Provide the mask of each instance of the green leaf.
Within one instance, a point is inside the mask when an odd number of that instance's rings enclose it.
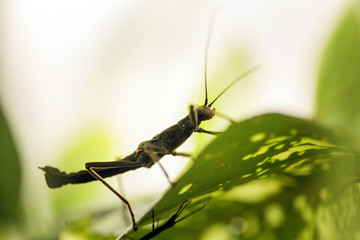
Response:
[[[85,169],[85,163],[111,159],[115,158],[112,155],[114,147],[111,136],[105,127],[95,125],[90,125],[78,130],[71,139],[68,144],[68,147],[59,158],[59,161],[54,165],[64,171],[77,171],[80,169]],[[53,195],[53,204],[57,213],[62,216],[72,213],[76,209],[79,211],[87,210],[91,206],[97,205],[100,200],[99,197],[102,195],[98,192],[104,189],[100,184],[84,184],[80,186],[76,185],[71,185],[56,189],[49,189]]]
[[[332,37],[322,58],[320,69],[317,93],[316,114],[316,118],[322,122],[332,126],[340,127],[346,130],[350,133],[360,138],[360,57],[360,4],[357,0],[355,5],[347,11]]]
[[[190,239],[200,239],[211,227],[222,229],[229,235],[229,239],[237,239],[227,230],[232,225],[236,226],[244,222],[249,226],[243,235],[245,239],[251,239],[268,238],[266,234],[276,237],[273,239],[293,239],[304,234],[319,234],[319,229],[311,228],[312,224],[316,226],[316,214],[311,215],[307,220],[300,208],[316,210],[321,202],[325,207],[326,213],[330,212],[335,200],[342,199],[345,186],[352,180],[357,178],[348,174],[345,168],[356,164],[357,158],[344,155],[344,151],[341,145],[342,139],[334,132],[314,122],[277,114],[266,114],[235,124],[209,144],[195,160],[193,165],[164,196],[154,208],[156,220],[168,219],[177,209],[180,204],[186,200],[192,200],[193,205],[189,206],[188,212],[210,199],[214,199],[207,207],[190,219],[178,224],[189,227],[183,229],[179,239],[183,239],[188,234]],[[148,225],[152,223],[151,210],[139,222],[140,229],[134,233],[130,232],[123,238],[130,237],[137,239],[151,230]],[[345,200],[352,201],[360,196],[358,187]],[[359,204],[355,205],[353,212],[359,214]],[[327,205],[320,201],[321,197],[327,200]],[[161,235],[169,237],[166,231],[157,238],[162,239]],[[172,233],[172,239],[176,239],[177,234]],[[329,218],[336,222],[335,215]],[[221,239],[227,239],[225,232]],[[238,232],[242,233],[241,227],[239,227]],[[290,228],[291,223],[296,225]]]
[[[17,220],[19,216],[20,205],[19,198],[21,172],[20,167],[20,162],[19,157],[15,143],[8,124],[1,108],[0,109],[0,166],[1,170],[0,179],[0,223],[4,224],[5,223],[11,221]]]

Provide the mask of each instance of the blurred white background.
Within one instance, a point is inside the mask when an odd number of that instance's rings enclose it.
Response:
[[[238,84],[224,96],[230,107],[217,107],[219,111],[235,119],[244,119],[257,114],[276,111],[308,118],[312,116],[317,74],[320,58],[329,37],[349,2],[344,0],[272,0],[182,1],[157,0],[149,1],[50,1],[40,0],[28,1],[12,0],[1,3],[2,24],[1,45],[2,78],[0,82],[0,99],[17,141],[23,163],[23,193],[28,202],[39,208],[49,205],[45,200],[50,191],[46,186],[42,174],[36,167],[47,165],[57,166],[58,158],[76,136],[82,132],[97,128],[107,130],[115,149],[109,153],[110,159],[97,159],[103,161],[132,153],[141,141],[148,139],[176,122],[186,115],[190,103],[203,104],[203,72],[205,41],[212,12],[216,10],[216,18],[209,50],[208,82],[210,98],[212,98],[235,77],[251,67],[261,64],[262,68],[251,76],[251,80]],[[123,179],[126,194],[130,199],[138,195],[162,191],[169,185],[157,165],[150,170],[145,169],[126,174]],[[219,81],[213,77],[233,49],[240,49],[245,54],[243,63]],[[170,157],[163,161],[172,179],[176,177],[185,165],[187,160]],[[179,150],[191,152],[194,147],[192,140]],[[89,160],[81,159],[80,167]],[[38,192],[34,197],[34,187]],[[111,198],[111,192],[105,198]]]

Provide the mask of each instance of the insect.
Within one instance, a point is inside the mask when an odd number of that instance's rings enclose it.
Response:
[[[44,172],[47,185],[51,188],[57,188],[67,184],[79,184],[97,180],[101,182],[119,198],[127,207],[131,217],[133,228],[135,231],[137,228],[134,213],[128,200],[105,181],[105,178],[124,173],[131,170],[135,170],[142,167],[150,168],[161,159],[164,155],[187,155],[174,151],[182,144],[195,132],[213,134],[218,134],[218,132],[208,131],[200,127],[201,122],[212,119],[215,115],[215,110],[212,106],[224,92],[226,92],[229,88],[249,74],[259,68],[257,67],[249,70],[238,77],[234,80],[210,103],[208,103],[207,84],[207,54],[210,37],[208,36],[205,49],[205,61],[204,68],[205,76],[204,80],[205,86],[205,100],[204,104],[196,107],[191,104],[189,114],[172,126],[161,132],[149,140],[141,142],[134,152],[122,159],[106,162],[89,162],[85,164],[86,170],[82,170],[74,173],[67,173],[59,171],[58,169],[50,166],[40,167]],[[168,176],[163,168],[159,163],[170,183]]]

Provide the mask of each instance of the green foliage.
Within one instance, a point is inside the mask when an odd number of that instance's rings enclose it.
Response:
[[[61,169],[65,169],[70,172],[73,171],[77,171],[80,169],[84,169],[85,162],[92,162],[102,160],[104,161],[113,159],[115,158],[108,153],[112,153],[114,148],[112,140],[110,135],[105,127],[94,125],[85,127],[74,134],[74,137],[69,145],[70,147],[64,151],[62,156],[60,156],[56,164]],[[82,211],[99,203],[99,194],[104,187],[99,184],[84,184],[81,186],[69,186],[60,188],[55,191],[50,191],[53,195],[53,203],[56,211],[60,216],[67,212],[79,211]]]
[[[20,206],[19,196],[21,175],[20,162],[19,156],[17,150],[11,131],[7,122],[4,113],[0,107],[0,166],[1,170],[0,179],[0,225],[5,225],[8,223],[18,219],[21,207]]]
[[[209,144],[195,160],[193,165],[164,196],[154,208],[157,221],[169,218],[183,201],[192,200],[193,206],[189,209],[194,209],[209,199],[213,199],[206,208],[196,215],[206,215],[194,217],[181,223],[183,233],[178,235],[174,233],[170,234],[172,239],[182,239],[186,236],[191,239],[199,239],[214,227],[225,227],[223,239],[236,239],[241,232],[244,239],[293,239],[308,236],[317,236],[326,237],[328,233],[332,233],[333,239],[338,239],[335,234],[347,233],[351,235],[352,225],[340,227],[336,224],[340,219],[340,214],[347,215],[342,217],[353,223],[359,215],[354,216],[350,213],[360,213],[359,205],[355,204],[350,207],[343,206],[342,201],[350,201],[354,203],[360,199],[359,187],[351,185],[346,189],[347,183],[356,178],[346,173],[344,166],[355,166],[357,159],[344,154],[339,136],[332,131],[313,122],[278,114],[268,114],[260,116],[235,124]],[[145,228],[129,235],[136,240],[146,232],[152,231],[149,227],[152,222],[150,210],[140,222],[140,227]],[[326,221],[317,226],[322,213],[328,215]],[[341,208],[341,214],[332,213],[333,209]],[[170,235],[159,235],[158,239],[168,239]],[[338,161],[342,161],[342,167],[338,166]],[[322,232],[323,227],[329,231]],[[306,216],[303,211],[309,211]]]
[[[349,133],[360,137],[360,96],[359,92],[360,86],[360,16],[360,5],[357,0],[356,3],[345,15],[339,25],[327,47],[322,59],[319,76],[316,110],[316,118],[324,123],[344,129]]]

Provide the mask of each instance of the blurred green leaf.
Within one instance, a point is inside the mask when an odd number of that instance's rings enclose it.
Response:
[[[228,225],[238,225],[242,222],[249,225],[243,235],[243,239],[259,239],[273,236],[277,239],[293,239],[300,236],[309,227],[317,224],[317,215],[303,216],[303,212],[299,208],[309,209],[315,212],[321,202],[327,213],[331,211],[329,206],[342,197],[343,191],[348,182],[356,178],[347,173],[345,168],[356,164],[357,158],[345,156],[341,145],[342,141],[336,133],[314,122],[277,114],[268,114],[260,116],[235,124],[209,144],[195,160],[193,166],[177,181],[175,186],[169,190],[154,208],[157,221],[169,218],[185,200],[192,200],[193,205],[189,207],[188,211],[197,207],[209,199],[215,199],[201,212],[196,214],[193,218],[196,224],[189,220],[179,223],[179,226],[188,226],[179,235],[172,233],[172,239],[183,239],[187,234],[190,239],[200,239],[207,231],[211,231],[210,227],[225,227],[223,238],[228,235],[230,239],[236,239],[243,230],[233,230],[241,232],[235,235],[229,229]],[[137,239],[147,232],[151,231],[152,215],[150,210],[139,222],[140,229],[136,232],[126,236]],[[330,199],[328,205],[323,205],[321,193],[322,188],[326,199]],[[345,199],[351,201],[359,196],[357,187],[353,195]],[[310,234],[321,234],[320,228],[310,228]],[[170,233],[163,233],[164,238],[159,235],[158,239],[168,239]],[[358,214],[360,204],[356,204],[353,211]],[[336,214],[328,216],[336,223]],[[325,228],[331,229],[333,224],[325,224]],[[245,188],[249,184],[255,184],[250,188]],[[203,211],[206,216],[201,217]]]
[[[71,222],[71,224],[66,226],[61,232],[59,239],[67,240],[70,239],[81,239],[85,240],[87,239],[108,240],[113,240],[114,236],[110,234],[105,236],[104,234],[99,234],[94,232],[91,227],[92,227],[92,221],[91,216],[87,216],[87,217],[80,218],[76,220]]]
[[[91,125],[89,126],[85,126],[74,133],[73,137],[71,137],[59,159],[54,165],[65,171],[77,171],[80,169],[85,169],[85,163],[87,162],[114,159],[113,153],[114,151],[114,143],[112,138],[107,129],[102,126],[96,125]],[[101,193],[107,190],[100,184],[93,184],[70,185],[60,188],[47,190],[52,194],[52,200],[53,208],[58,218],[60,227],[61,229],[63,219],[73,218],[79,214],[82,215],[87,215],[96,206],[101,209],[98,205],[101,203],[104,204],[103,198]]]
[[[0,225],[10,221],[17,220],[19,215],[20,209],[19,195],[21,175],[20,162],[19,157],[15,143],[8,124],[4,114],[0,106],[0,166],[1,170],[0,179]]]
[[[356,0],[354,6],[348,10],[337,28],[330,41],[322,58],[320,69],[317,93],[316,114],[316,118],[322,122],[333,126],[340,127],[360,138],[360,56],[360,2]]]

